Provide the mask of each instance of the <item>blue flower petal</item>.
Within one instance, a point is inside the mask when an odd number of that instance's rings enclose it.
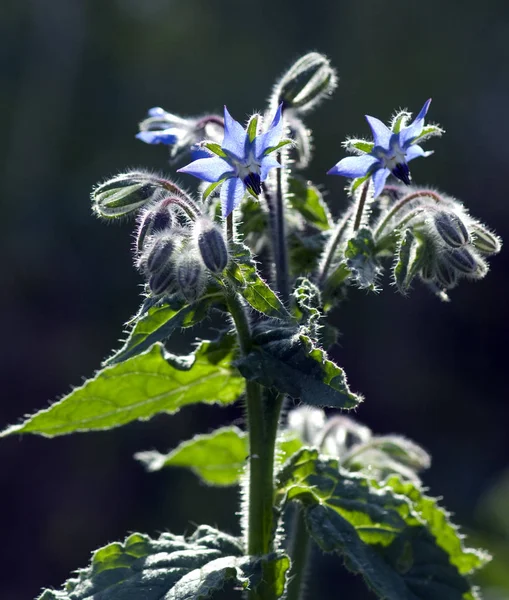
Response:
[[[431,155],[434,151],[424,151],[422,147],[416,144],[412,144],[405,152],[406,163],[418,157],[426,157]]]
[[[142,131],[136,134],[136,138],[146,143],[151,144],[160,144],[173,145],[177,140],[177,136],[172,132],[176,129],[173,128],[169,130],[149,131]]]
[[[220,195],[222,208],[222,215],[224,219],[239,205],[247,189],[241,179],[237,178],[230,178],[222,184]]]
[[[424,121],[430,105],[432,99],[428,99],[415,119],[409,126],[402,129],[400,133],[400,143],[403,148],[410,147],[412,140],[422,133],[424,125]]]
[[[267,177],[269,171],[273,168],[281,168],[280,164],[274,157],[269,155],[263,158],[260,164],[260,180],[265,181]]]
[[[255,157],[259,160],[268,148],[276,146],[282,139],[284,123],[282,117],[282,104],[280,104],[276,112],[271,124],[265,133],[257,136],[253,142]]]
[[[216,156],[216,157],[205,158],[196,160],[184,167],[178,169],[178,172],[189,174],[208,182],[216,182],[223,178],[224,176],[233,174],[234,170],[232,166],[228,162],[221,158]]]
[[[379,146],[388,150],[392,134],[391,130],[381,121],[377,118],[366,115],[364,115],[371,129],[373,134],[374,142],[375,146]]]
[[[387,179],[390,174],[390,169],[380,169],[373,175],[374,193],[374,198],[378,197],[383,190],[385,183]]]
[[[224,109],[224,137],[222,145],[223,150],[239,160],[243,160],[245,156],[247,133],[239,123],[233,119],[225,106]]]
[[[163,117],[167,115],[169,113],[160,107],[155,107],[150,109],[149,109],[148,113],[149,117]]]
[[[341,160],[331,169],[326,173],[330,175],[339,175],[347,177],[354,178],[365,176],[375,165],[379,163],[380,160],[370,155],[361,155],[363,156],[348,157]]]

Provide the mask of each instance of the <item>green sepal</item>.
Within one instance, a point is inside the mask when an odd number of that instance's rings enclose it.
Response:
[[[372,174],[370,174],[365,175],[365,176],[353,179],[350,185],[349,193],[351,195],[364,183],[370,179],[371,175]]]
[[[221,146],[217,143],[211,142],[203,142],[201,145],[206,148],[211,152],[216,155],[222,158],[228,158],[228,156],[224,151]]]
[[[348,151],[353,152],[357,154],[369,154],[373,150],[374,146],[374,142],[370,142],[366,140],[362,139],[351,138],[346,140],[342,145]]]
[[[250,251],[247,246],[236,244],[231,249],[231,259],[226,269],[226,273],[229,281],[233,286],[243,297],[251,307],[269,317],[288,320],[289,313],[277,295],[263,279],[259,275]]]
[[[321,194],[317,188],[310,183],[299,177],[291,177],[289,180],[289,202],[292,208],[296,210],[303,216],[307,223],[323,231],[331,229],[333,223],[331,215],[325,202]]]
[[[340,468],[336,460],[319,457],[317,451],[304,448],[291,459],[280,471],[277,482],[277,501],[281,507],[293,500],[303,504],[304,516],[309,533],[322,550],[340,554],[350,570],[362,574],[368,586],[381,598],[411,598],[415,600],[474,600],[480,598],[466,575],[483,564],[487,559],[486,554],[464,548],[462,540],[455,527],[451,525],[445,512],[437,506],[436,502],[426,498],[416,486],[410,483],[400,483],[397,477],[379,484],[355,473],[349,473]]]
[[[419,144],[428,139],[432,137],[438,137],[442,136],[446,131],[437,125],[428,125],[423,128],[421,133],[412,140],[412,144]]]
[[[408,122],[411,117],[411,113],[406,110],[402,110],[396,114],[392,120],[391,127],[392,132],[396,134],[400,132],[402,128],[406,126]]]
[[[349,409],[356,407],[363,399],[350,391],[344,371],[328,358],[324,350],[314,345],[313,341],[303,331],[293,327],[272,327],[261,326],[254,334],[252,348],[248,354],[238,359],[235,364],[246,379],[257,382],[266,387],[274,387],[279,391],[310,405]]]
[[[234,426],[220,428],[210,433],[198,435],[189,440],[182,443],[174,450],[165,455],[155,451],[146,451],[135,454],[135,458],[143,464],[147,470],[152,472],[168,467],[188,467],[207,484],[215,486],[227,486],[239,484],[246,465],[249,452],[247,433]],[[284,462],[302,447],[300,440],[294,435],[287,434],[276,441],[276,451],[278,460]]]
[[[282,139],[277,145],[273,146],[270,147],[265,150],[263,154],[266,156],[277,151],[286,146],[293,143],[293,139]]]
[[[394,280],[400,292],[405,295],[410,287],[413,280],[422,268],[426,261],[429,260],[428,243],[422,236],[417,235],[410,229],[406,229],[403,233],[399,242],[396,252],[397,261],[393,269]]]
[[[210,286],[206,294],[194,303],[189,304],[184,299],[173,297],[164,302],[153,305],[130,321],[132,325],[123,347],[104,362],[104,366],[113,365],[142,353],[154,343],[166,340],[176,330],[192,327],[204,319],[213,305],[221,304],[224,297],[223,293],[214,286]]]
[[[344,252],[348,269],[351,271],[352,277],[356,285],[362,289],[369,289],[376,292],[376,286],[377,280],[381,272],[381,267],[376,255],[376,249],[371,230],[367,228],[361,228],[356,232],[352,238],[348,240],[346,248]]]
[[[247,126],[247,132],[248,138],[250,142],[253,142],[257,134],[259,115],[255,113],[250,119]]]
[[[289,562],[287,557],[281,553],[257,557],[243,556],[241,541],[207,526],[200,526],[190,538],[164,533],[157,539],[138,533],[131,534],[123,543],[112,543],[98,550],[93,554],[90,566],[77,571],[77,576],[68,580],[61,591],[45,590],[38,600],[90,600],[94,598],[105,600],[185,600],[197,600],[210,598],[213,594],[222,590],[227,582],[243,590],[262,588],[265,572],[269,565],[278,573],[277,586],[281,596],[284,589]]]
[[[159,413],[173,414],[187,405],[201,403],[227,405],[233,403],[243,393],[245,382],[231,365],[235,352],[235,336],[228,335],[215,342],[203,341],[195,352],[186,356],[176,356],[166,352],[161,344],[156,344],[144,353],[112,366],[102,369],[93,377],[59,401],[33,415],[20,424],[12,426],[0,433],[0,437],[14,434],[29,433],[50,437],[72,433],[111,429],[136,420],[147,420]]]
[[[202,194],[202,200],[204,201],[211,195],[213,191],[217,188],[224,182],[226,178],[223,178],[219,180],[219,181],[211,183],[210,185],[206,187]]]

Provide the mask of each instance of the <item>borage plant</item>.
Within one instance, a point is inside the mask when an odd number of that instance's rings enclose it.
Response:
[[[34,433],[50,437],[77,432],[109,429],[198,403],[226,405],[241,400],[246,408],[246,431],[232,426],[194,437],[167,454],[143,451],[135,457],[151,471],[176,465],[189,467],[208,485],[241,485],[241,538],[202,524],[189,537],[164,533],[156,539],[140,532],[95,551],[90,565],[68,580],[61,591],[45,590],[39,600],[146,600],[207,598],[228,584],[253,599],[300,598],[310,541],[326,552],[337,552],[347,568],[362,575],[368,587],[380,598],[395,600],[470,600],[481,597],[470,576],[489,559],[485,553],[469,548],[436,500],[424,494],[418,473],[431,463],[424,449],[400,435],[378,435],[344,414],[325,413],[322,409],[351,410],[363,399],[349,388],[344,371],[326,354],[337,333],[326,316],[342,302],[349,287],[378,290],[384,263],[389,266],[393,283],[403,295],[418,280],[444,300],[461,279],[482,279],[488,271],[486,257],[501,250],[498,237],[470,215],[459,201],[441,192],[412,184],[408,164],[413,158],[429,156],[420,144],[443,133],[439,126],[426,124],[429,99],[414,121],[406,110],[395,115],[389,127],[374,117],[367,117],[374,140],[348,139],[343,147],[356,155],[341,159],[328,173],[350,177],[348,206],[338,220],[332,218],[318,188],[297,174],[310,162],[313,144],[303,117],[336,88],[336,75],[325,57],[313,52],[298,60],[275,86],[266,113],[252,115],[245,128],[228,114],[183,119],[156,107],[140,125],[139,139],[169,145],[172,162],[191,152],[192,161],[178,170],[203,181],[197,194],[189,194],[167,178],[142,170],[128,171],[95,187],[92,196],[94,213],[107,221],[135,214],[137,222],[134,261],[146,282],[142,307],[130,323],[126,341],[94,377],[49,408],[4,431],[3,435]],[[194,351],[185,356],[168,353],[163,343],[176,332],[205,320],[214,313],[214,340],[198,342]]]

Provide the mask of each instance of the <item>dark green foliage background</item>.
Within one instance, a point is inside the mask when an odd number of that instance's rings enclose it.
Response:
[[[344,181],[324,174],[343,154],[340,143],[346,134],[368,135],[364,113],[386,119],[401,105],[416,112],[430,95],[434,99],[429,116],[446,127],[447,136],[428,145],[437,150],[433,158],[413,163],[414,179],[447,191],[465,202],[472,212],[509,241],[507,175],[509,160],[509,8],[504,0],[420,3],[397,0],[240,2],[192,0],[31,0],[24,2],[0,2],[0,108],[3,120],[0,152],[3,274],[0,301],[3,340],[0,422],[3,427],[42,407],[90,375],[118,344],[123,323],[136,311],[141,280],[130,264],[130,224],[107,227],[91,217],[88,195],[93,183],[128,166],[165,167],[166,150],[135,141],[136,124],[150,107],[160,105],[181,115],[221,109],[225,102],[237,120],[262,107],[273,81],[296,57],[312,49],[326,53],[340,72],[340,84],[335,97],[310,117],[318,151],[307,175],[320,185],[327,183],[333,213],[345,206]],[[509,523],[506,511],[487,513],[488,493],[502,478],[509,461],[507,359],[509,258],[504,248],[486,280],[473,286],[463,282],[446,306],[418,287],[406,300],[389,287],[379,296],[356,291],[335,317],[343,335],[333,354],[348,374],[351,387],[367,396],[356,415],[378,433],[401,432],[421,443],[434,456],[434,464],[424,480],[479,540],[500,556],[478,581],[484,586],[508,586]],[[60,586],[71,570],[87,564],[90,551],[133,531],[185,533],[202,521],[238,534],[233,516],[238,498],[236,490],[204,489],[193,474],[178,470],[147,474],[132,458],[133,452],[154,448],[164,452],[190,436],[233,420],[242,425],[242,409],[201,406],[114,431],[47,440],[41,438],[5,439],[0,444],[1,529],[3,534],[0,596],[8,600],[32,599],[43,586]],[[338,575],[335,558],[316,556],[311,591],[329,598],[340,587],[344,597],[369,598],[359,579]],[[171,351],[187,352],[192,337],[189,332],[171,343]]]

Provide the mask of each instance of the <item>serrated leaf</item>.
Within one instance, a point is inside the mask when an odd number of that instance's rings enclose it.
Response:
[[[231,366],[235,350],[234,336],[224,336],[219,342],[202,342],[196,351],[189,356],[179,357],[167,353],[161,344],[157,344],[144,353],[119,364],[102,369],[82,386],[75,389],[68,395],[48,408],[40,411],[20,424],[12,426],[3,431],[0,436],[11,435],[15,433],[32,433],[50,437],[76,432],[111,429],[135,420],[147,420],[159,413],[173,414],[188,404],[202,403],[227,405],[232,403],[243,393],[244,381]]]
[[[232,259],[229,264],[226,270],[227,276],[237,291],[241,294],[251,307],[269,317],[283,319],[289,319],[289,314],[284,305],[276,294],[264,280],[259,275],[254,262],[252,258],[251,253],[247,247],[238,245],[234,250]]]
[[[322,314],[322,307],[321,294],[318,287],[306,278],[299,278],[295,284],[295,288],[293,292],[293,297],[295,300],[295,311],[298,320],[312,332],[316,336],[317,330]]]
[[[376,255],[376,250],[372,232],[366,228],[361,228],[355,234],[347,243],[345,251],[346,264],[352,275],[354,281],[359,288],[364,289],[376,290],[376,283],[381,271],[381,267]]]
[[[142,353],[156,342],[164,341],[176,330],[191,327],[197,324],[207,316],[209,308],[214,304],[220,303],[224,298],[223,293],[212,288],[197,301],[191,304],[183,300],[174,298],[167,302],[150,307],[147,311],[139,316],[133,323],[132,327],[122,348],[103,363],[105,365],[112,365],[120,362]]]
[[[93,554],[90,566],[77,572],[77,577],[69,579],[61,591],[45,590],[38,600],[122,600],[196,600],[209,598],[229,581],[243,589],[255,588],[262,583],[267,565],[271,565],[284,581],[289,558],[281,554],[259,557],[242,556],[242,546],[235,538],[203,525],[190,538],[164,533],[155,541],[146,535],[137,533],[131,535],[122,543],[113,543],[100,549]],[[282,587],[278,579],[278,589]]]
[[[244,468],[248,454],[247,434],[234,426],[219,429],[209,434],[199,435],[181,444],[173,451],[165,455],[155,451],[148,451],[135,454],[135,458],[144,464],[148,471],[156,471],[168,466],[181,466],[188,467],[204,481],[209,484],[219,486],[233,485],[237,483]]]
[[[316,406],[324,406],[349,409],[357,406],[362,399],[350,391],[344,371],[329,359],[323,349],[316,347],[308,336],[293,328],[277,328],[263,329],[253,337],[254,343],[250,352],[236,361],[236,365],[246,379],[257,382],[266,387],[275,387],[279,392],[287,394],[296,399],[300,398],[304,403]]]
[[[337,460],[321,458],[315,450],[303,449],[280,472],[277,484],[279,502],[283,505],[293,499],[303,503],[305,520],[310,535],[324,551],[333,551],[343,556],[347,567],[361,574],[370,588],[381,598],[420,600],[472,600],[478,597],[468,578],[463,575],[481,564],[472,562],[471,557],[477,552],[464,548],[456,529],[444,527],[447,533],[443,535],[439,525],[444,525],[445,513],[436,521],[436,505],[425,505],[430,513],[424,514],[422,492],[411,484],[400,484],[395,477],[393,485],[376,484],[366,478],[340,469]],[[453,542],[448,538],[452,533]]]
[[[211,433],[199,435],[179,445],[176,449],[165,455],[155,451],[140,452],[134,455],[149,471],[156,471],[166,467],[177,466],[188,467],[208,485],[225,486],[234,485],[239,483],[246,464],[249,451],[247,433],[236,427],[232,426],[219,429]],[[303,446],[295,435],[287,435],[277,441],[277,453],[279,461],[285,461]]]
[[[326,204],[317,188],[303,179],[296,177],[289,178],[289,204],[302,215],[307,222],[321,230],[329,230],[332,226],[332,218]]]

